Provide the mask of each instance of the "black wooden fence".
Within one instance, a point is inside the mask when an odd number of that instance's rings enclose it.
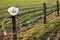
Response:
[[[30,14],[34,12],[37,12],[43,10],[43,13],[44,15],[39,16],[36,18],[30,21],[27,21],[27,22],[21,24],[21,26],[26,26],[26,25],[32,24],[38,21],[38,20],[40,20],[42,17],[44,21],[44,25],[46,23],[46,16],[48,16],[49,14],[52,14],[53,12],[57,11],[57,16],[59,16],[59,10],[60,10],[60,8],[59,8],[60,5],[58,1],[57,2],[55,5],[47,6],[46,3],[43,3],[43,8],[38,8],[38,9],[35,9],[30,11],[24,12],[16,15],[16,17],[22,16],[22,15]],[[50,8],[54,8],[56,6],[56,9],[52,10],[49,12],[47,13],[46,10]],[[13,25],[14,27],[16,27],[16,25]],[[15,24],[15,20],[13,24]],[[15,32],[16,29],[13,30]],[[14,19],[14,18],[13,18]],[[15,19],[16,20],[16,19]]]
[[[43,14],[45,15],[39,16],[36,18],[30,21],[28,21],[24,23],[21,24],[21,26],[24,26],[34,23],[42,18],[43,18],[44,22],[45,25],[46,21],[46,16],[47,16],[52,13],[56,11],[57,11],[57,16],[59,16],[59,12],[60,8],[59,7],[60,5],[58,1],[57,2],[55,5],[47,6],[46,3],[43,3],[43,8],[41,8],[35,9],[30,11],[24,12],[21,13],[16,15],[17,17],[22,16],[28,14],[30,14],[34,12],[42,11],[43,9]],[[50,8],[54,8],[56,5],[56,9],[55,10],[51,10],[51,11],[47,13],[46,10]]]

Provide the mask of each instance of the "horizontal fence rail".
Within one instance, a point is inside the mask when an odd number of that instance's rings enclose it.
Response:
[[[26,26],[30,24],[32,24],[45,17],[44,16],[43,14],[42,16],[40,16],[30,21],[28,21],[26,22],[21,24],[21,26]],[[49,12],[45,15],[49,16],[48,15],[53,13],[54,12],[58,10],[51,10],[51,12]]]
[[[35,12],[43,10],[43,8],[37,8],[39,9],[30,10],[32,11],[23,12],[19,14],[15,15],[18,16],[22,16],[28,14],[32,14],[30,13]]]
[[[0,10],[7,10],[7,8],[9,8],[9,7],[6,7],[6,8],[0,8]],[[33,9],[33,8],[23,8],[19,10]],[[55,5],[49,6],[47,8],[50,8]],[[16,6],[16,7],[20,7],[20,6]],[[39,8],[39,7],[36,7],[36,8]],[[55,4],[56,5],[56,4]],[[59,4],[60,5],[60,4]],[[22,6],[21,6],[22,7]]]
[[[30,21],[28,21],[24,23],[21,24],[21,26],[26,26],[30,24],[32,24],[41,19],[42,18],[44,17],[42,16],[40,16]]]
[[[54,5],[48,6],[47,5],[47,9],[55,7],[57,4]]]
[[[44,18],[44,15],[40,16],[30,21],[28,21],[24,23],[21,24],[21,26],[25,26],[31,24],[32,24],[41,19],[42,18]],[[45,9],[43,8],[39,8],[41,9],[36,9],[31,11],[25,12],[17,15],[15,16],[20,16],[32,13],[33,12],[41,11]],[[57,4],[54,5],[48,6],[47,5],[46,9],[53,8],[56,6],[57,8]],[[56,9],[54,10],[49,11],[51,12],[46,13],[46,16],[49,16],[47,15],[54,13],[52,12],[58,11]],[[60,9],[59,8],[59,10],[60,10]]]
[[[44,8],[37,8],[39,9],[30,10],[32,11],[23,12],[19,14],[15,15],[18,16],[22,16],[28,14],[30,14],[34,12],[42,11]],[[47,5],[47,9],[52,8],[58,4],[54,4],[56,5],[48,6]]]
[[[32,10],[37,8],[40,9],[41,9],[41,7],[37,7],[33,8],[24,8],[18,10],[31,10],[32,9]],[[58,4],[54,4],[56,5],[48,6],[47,5],[47,9],[52,8]],[[0,8],[0,10],[8,10],[6,9],[10,7],[8,7],[6,8]],[[4,11],[4,13],[9,13],[6,11]],[[60,5],[60,4],[59,3],[59,5]],[[18,7],[18,6],[17,5],[17,7]],[[42,8],[42,9],[43,9],[44,8]]]
[[[47,15],[54,13],[52,12],[58,11],[56,9],[54,10],[52,10],[45,15],[49,16]]]

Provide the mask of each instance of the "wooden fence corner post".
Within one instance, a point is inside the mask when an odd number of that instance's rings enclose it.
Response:
[[[57,1],[57,16],[59,16],[59,1]]]
[[[43,21],[44,19],[44,25],[46,22],[46,3],[43,3],[43,10],[44,16]]]
[[[15,16],[11,16],[12,18],[12,24],[13,36],[13,40],[17,40],[16,29],[16,21]]]

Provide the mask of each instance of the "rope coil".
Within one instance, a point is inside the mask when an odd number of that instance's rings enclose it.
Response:
[[[5,27],[5,22],[8,20],[5,20],[11,17],[5,17],[3,21],[2,22],[2,26],[3,34],[6,35],[7,35],[7,33]]]

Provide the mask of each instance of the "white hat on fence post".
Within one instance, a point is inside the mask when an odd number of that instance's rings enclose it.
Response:
[[[18,11],[19,13],[19,9],[17,7],[11,6],[13,7],[8,8],[8,12],[12,15],[14,16],[17,15]]]

